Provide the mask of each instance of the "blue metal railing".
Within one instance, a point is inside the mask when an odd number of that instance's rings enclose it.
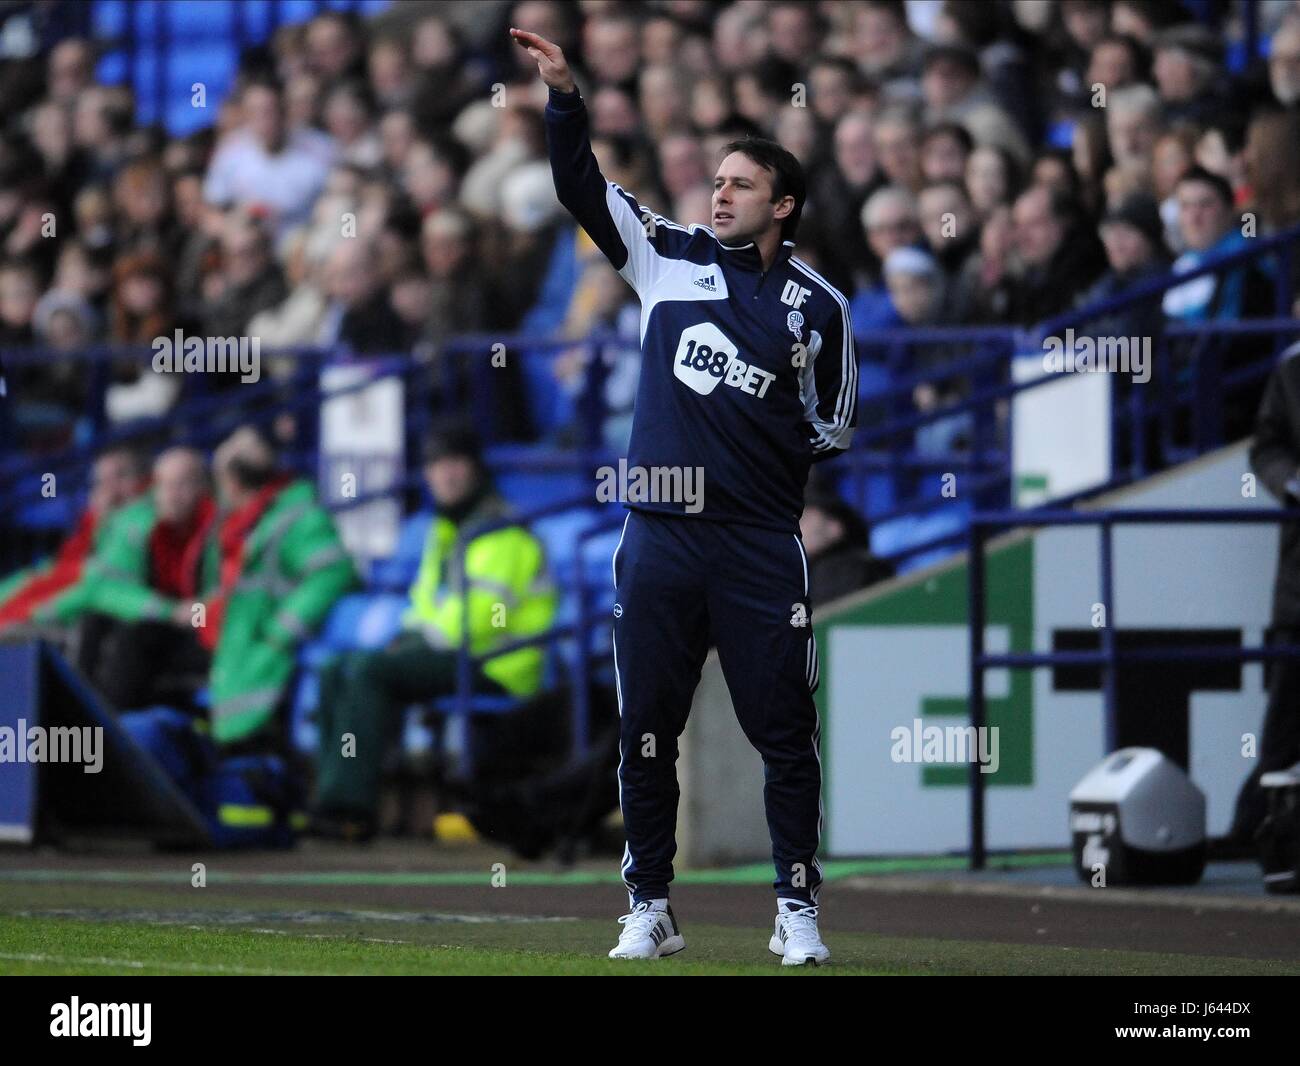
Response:
[[[1017,383],[1008,379],[1012,357],[1040,348],[1043,337],[1148,301],[1174,284],[1245,264],[1261,255],[1276,256],[1279,287],[1289,276],[1290,257],[1300,226],[1241,250],[1209,260],[1193,271],[1149,280],[1103,303],[1065,314],[1033,330],[1004,327],[880,331],[861,341],[862,355],[887,350],[894,373],[874,402],[884,404],[889,414],[882,425],[860,427],[852,451],[827,465],[846,474],[865,512],[867,477],[884,473],[897,488],[892,508],[868,515],[873,524],[931,512],[943,503],[925,489],[923,474],[964,470],[975,477],[973,503],[986,508],[1011,504],[1011,435],[1004,408],[1013,398],[1060,379],[1055,374]],[[1147,426],[1159,425],[1165,460],[1172,461],[1196,455],[1223,440],[1213,418],[1221,390],[1246,386],[1269,372],[1266,359],[1222,375],[1218,360],[1206,356],[1188,384],[1172,383],[1170,344],[1181,340],[1271,335],[1275,352],[1300,331],[1296,320],[1282,319],[1169,325],[1157,340],[1155,358],[1162,381],[1158,388],[1113,397],[1111,447],[1126,439],[1131,451],[1126,473],[1131,481],[1157,467],[1147,449]],[[575,461],[578,466],[602,452],[603,386],[608,367],[601,355],[608,346],[626,345],[626,339],[599,333],[579,342],[496,335],[461,336],[449,342],[436,368],[417,363],[401,373],[408,384],[408,441],[416,438],[435,410],[449,410],[458,384],[481,425],[493,427],[492,398],[500,382],[491,354],[503,346],[518,360],[545,358],[553,351],[581,344],[589,348],[588,375],[572,406],[585,456]],[[148,354],[99,347],[79,356],[88,364],[91,417],[100,443],[143,438],[160,433],[172,439],[203,445],[213,415],[226,412],[236,393],[202,395],[203,381],[191,376],[185,386],[198,395],[167,415],[122,429],[107,429],[103,400],[110,360],[148,360]],[[326,354],[313,348],[284,352],[301,363],[291,387],[278,390],[270,380],[238,390],[240,406],[281,398],[281,409],[308,414],[323,394],[309,380]],[[974,432],[969,448],[934,455],[910,444],[916,432],[962,416],[971,420]],[[966,397],[932,411],[914,411],[910,395],[917,385],[942,383],[955,377],[968,378],[974,386]],[[904,363],[916,345],[977,349],[945,365],[908,374]],[[90,445],[69,449],[56,461],[75,489],[88,464]],[[0,492],[11,500],[18,477],[46,471],[52,461],[0,470]],[[1190,441],[1180,447],[1173,439],[1175,411],[1185,408],[1192,412]],[[950,539],[946,535],[890,553],[895,559],[936,548]],[[43,357],[43,352],[5,354],[15,368]]]
[[[598,400],[604,361],[597,357],[603,345],[612,342],[608,334],[595,334],[581,341],[541,339],[518,335],[457,338],[445,346],[444,357],[431,364],[403,354],[360,356],[340,361],[333,352],[311,346],[260,351],[260,377],[257,382],[239,385],[238,389],[213,390],[205,373],[179,375],[184,390],[176,406],[164,413],[115,426],[108,424],[105,401],[113,363],[150,367],[155,354],[148,348],[100,345],[78,352],[51,352],[43,348],[4,349],[4,364],[12,371],[41,364],[52,357],[85,366],[86,416],[97,429],[93,441],[70,445],[56,455],[30,456],[0,470],[0,490],[11,488],[19,475],[46,470],[51,461],[84,472],[93,454],[108,445],[153,437],[162,432],[176,442],[213,444],[225,425],[214,427],[208,420],[213,414],[234,412],[242,419],[242,409],[263,399],[274,398],[282,405],[257,417],[268,419],[279,413],[316,412],[321,402],[365,387],[381,377],[400,375],[411,389],[405,399],[411,432],[426,429],[438,416],[465,413],[465,402],[476,404],[477,423],[492,429],[495,423],[489,406],[497,386],[490,356],[496,345],[504,346],[514,359],[543,359],[556,350],[585,346],[597,354],[588,361],[593,373],[574,406],[577,417],[589,423],[603,416],[603,408],[592,411],[590,393]],[[321,370],[335,366],[353,366],[375,371],[369,380],[347,388],[324,389],[318,380]],[[266,372],[269,365],[278,361],[294,363],[292,374],[285,379]],[[582,425],[583,440],[596,439],[600,426]],[[11,395],[10,406],[19,399]]]
[[[968,472],[967,496],[979,509],[1006,507],[1011,481],[1009,428],[998,419],[998,404],[1059,379],[1057,374],[1020,382],[1008,381],[1010,358],[1040,346],[1044,337],[1156,297],[1171,286],[1253,261],[1261,254],[1276,255],[1279,297],[1290,271],[1290,257],[1300,226],[1246,248],[1208,261],[1192,272],[1150,280],[1104,303],[1071,312],[1031,330],[1008,327],[882,331],[864,341],[864,349],[887,349],[897,372],[880,395],[893,415],[882,425],[861,428],[851,452],[832,463],[858,482],[860,500],[866,476],[882,472],[902,478],[952,471]],[[589,347],[589,374],[573,405],[584,447],[570,453],[573,470],[588,467],[609,455],[600,447],[606,345],[625,346],[625,338],[599,333],[579,342],[515,336],[465,335],[449,342],[436,366],[404,358],[357,361],[373,371],[364,380],[343,388],[322,389],[318,371],[330,353],[314,349],[266,353],[268,358],[290,355],[296,363],[289,381],[268,377],[235,393],[205,391],[202,376],[186,378],[195,394],[169,414],[105,432],[95,444],[162,437],[171,442],[211,445],[225,429],[217,420],[238,396],[240,421],[253,420],[267,425],[280,414],[304,415],[300,451],[312,451],[318,436],[314,418],[323,400],[365,388],[382,377],[399,376],[407,385],[408,441],[427,425],[435,412],[459,409],[462,399],[474,404],[481,423],[492,426],[488,400],[497,383],[491,354],[503,345],[516,358],[543,358],[558,348]],[[1226,374],[1212,358],[1197,367],[1191,389],[1163,388],[1150,398],[1135,391],[1113,405],[1113,441],[1127,428],[1135,456],[1129,467],[1085,495],[1128,483],[1148,471],[1144,427],[1154,418],[1167,428],[1174,408],[1189,403],[1203,416],[1207,397],[1267,375],[1272,361],[1262,359]],[[1283,319],[1168,325],[1159,338],[1157,361],[1169,386],[1170,341],[1208,337],[1272,336],[1274,352],[1300,330],[1300,321]],[[92,446],[87,444],[37,462],[11,464],[0,470],[0,498],[16,504],[16,486],[37,471],[56,468],[75,488],[88,469]],[[924,427],[961,415],[971,415],[976,432],[970,449],[934,456],[897,443]],[[94,423],[105,426],[103,403],[110,360],[149,360],[149,353],[99,348],[79,355],[89,368]],[[958,375],[976,384],[965,398],[933,411],[912,412],[911,394],[916,385],[941,382]],[[905,372],[906,355],[917,345],[975,346],[958,360],[914,373]],[[870,515],[875,523],[924,513],[947,504],[922,491],[889,510]],[[419,479],[410,473],[394,485],[352,500],[331,503],[338,510],[412,492]],[[892,555],[896,559],[961,544],[968,534],[960,530],[906,546]],[[1198,423],[1189,447],[1193,454],[1219,442],[1213,428]],[[17,367],[44,357],[42,352],[6,353],[6,361]],[[590,621],[583,606],[579,614],[583,627]],[[586,650],[588,638],[580,634],[579,647]],[[1027,523],[1032,512],[1015,512]]]
[[[916,470],[983,473],[974,502],[985,509],[1009,506],[1012,502],[1012,429],[1007,413],[1016,397],[1060,380],[1064,374],[1050,373],[1029,381],[1011,381],[1009,371],[1014,358],[1043,354],[1045,341],[1073,329],[1078,336],[1110,335],[1090,328],[1159,300],[1167,290],[1203,276],[1221,275],[1262,261],[1272,267],[1277,318],[1240,321],[1168,322],[1151,339],[1154,383],[1149,387],[1111,390],[1111,485],[1129,483],[1169,464],[1196,456],[1224,442],[1223,395],[1250,398],[1249,389],[1269,374],[1273,360],[1260,348],[1246,364],[1225,369],[1219,348],[1231,340],[1238,344],[1253,336],[1270,338],[1273,357],[1300,334],[1300,321],[1290,317],[1292,263],[1300,237],[1300,224],[1272,236],[1251,240],[1249,247],[1210,257],[1194,269],[1152,277],[1107,300],[1068,311],[1034,327],[908,328],[876,331],[857,338],[860,363],[888,367],[890,381],[873,395],[860,397],[860,407],[885,411],[883,424],[859,428],[851,454],[835,461],[850,472],[860,505],[866,502],[865,478],[886,469],[896,482],[913,480]],[[965,452],[931,456],[905,445],[919,432],[953,417],[969,419],[973,436]],[[955,379],[971,383],[964,396],[928,413],[915,410],[910,399],[917,385],[938,385]],[[868,515],[875,525],[897,517],[935,511],[949,502],[919,491],[887,513]],[[937,348],[962,353],[945,364],[916,372],[910,368],[917,352]],[[913,546],[903,555],[927,551],[953,539],[945,537]],[[1177,380],[1180,364],[1191,364],[1185,380]],[[1185,412],[1185,429],[1176,424],[1180,412]],[[1154,440],[1147,436],[1151,426],[1159,431]],[[1120,448],[1130,453],[1121,463]]]
[[[1300,646],[1280,646],[1267,648],[1177,647],[1120,650],[1117,646],[1114,607],[1113,526],[1123,524],[1253,524],[1300,521],[1300,509],[1244,509],[1232,508],[1069,511],[1053,509],[975,513],[970,520],[968,535],[969,712],[971,727],[982,731],[986,725],[985,672],[997,668],[1035,669],[1044,667],[1094,665],[1102,669],[1105,753],[1115,750],[1118,733],[1116,686],[1120,663],[1210,660],[1236,662],[1261,661],[1282,658],[1300,658]],[[993,531],[1010,528],[1095,525],[1099,527],[1100,602],[1105,624],[1100,627],[1100,651],[1013,652],[992,654],[985,652],[986,598],[986,544]],[[969,866],[977,871],[986,865],[985,782],[978,764],[971,764]]]
[[[575,640],[574,668],[572,681],[573,701],[571,712],[571,750],[576,757],[590,748],[590,711],[595,665],[613,658],[612,650],[593,657],[591,647],[598,626],[613,626],[609,620],[597,621],[592,615],[590,599],[592,591],[586,580],[583,549],[587,542],[623,526],[627,516],[620,514],[616,517],[596,518],[591,526],[579,533],[576,539],[576,616],[573,622],[557,624],[543,633],[504,642],[481,653],[472,653],[465,640],[457,648],[456,688],[452,703],[453,713],[463,717],[473,713],[476,695],[473,685],[474,671],[494,659],[524,648],[543,647],[557,648],[566,638]],[[603,509],[587,496],[524,512],[481,527],[457,547],[457,565],[463,569],[465,555],[474,540],[503,528],[528,525],[540,519],[578,509],[589,510],[596,516]]]

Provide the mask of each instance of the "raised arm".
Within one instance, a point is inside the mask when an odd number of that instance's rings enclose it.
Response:
[[[545,114],[548,150],[558,199],[592,239],[618,272],[640,294],[652,287],[665,260],[680,259],[691,237],[690,232],[638,203],[634,197],[602,176],[590,143],[588,113],[560,47],[538,35],[511,28],[511,36],[537,60],[540,75],[551,91]]]

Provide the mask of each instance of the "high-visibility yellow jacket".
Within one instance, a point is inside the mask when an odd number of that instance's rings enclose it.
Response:
[[[415,583],[410,590],[411,603],[403,617],[404,628],[420,630],[433,647],[457,650],[468,636],[470,653],[477,656],[498,646],[545,632],[552,625],[558,603],[541,543],[523,527],[509,526],[475,537],[475,529],[511,513],[500,497],[491,494],[458,525],[441,515],[433,520]],[[489,660],[482,666],[483,673],[516,697],[526,698],[536,693],[542,682],[544,647],[526,647]],[[466,542],[463,571],[459,564],[460,546]]]

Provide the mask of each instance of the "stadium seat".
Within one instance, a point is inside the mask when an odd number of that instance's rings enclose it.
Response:
[[[554,364],[560,352],[553,349],[526,349],[520,353],[523,383],[531,419],[536,432],[544,439],[551,438],[574,422],[577,409],[574,396],[565,390],[554,374]]]
[[[872,528],[871,543],[873,553],[880,556],[892,556],[907,549],[965,529],[969,521],[971,506],[969,502],[953,500],[922,514],[902,516],[879,524]],[[951,556],[953,549],[949,547],[918,553],[898,562],[899,574],[922,568],[934,562]]]
[[[406,597],[391,593],[359,593],[344,597],[334,607],[327,619],[317,643],[323,643],[336,650],[373,649],[385,645],[399,629],[401,616],[407,605]]]
[[[415,580],[434,515],[433,511],[420,511],[404,519],[398,537],[397,545],[393,554],[387,558],[374,560],[371,566],[369,585],[376,590],[406,592]]]
[[[572,457],[545,446],[507,445],[489,449],[486,457],[500,492],[513,506],[522,511],[534,509],[589,494],[594,499],[594,483],[592,478],[577,467]]]
[[[394,593],[353,593],[340,599],[330,613],[316,639],[308,642],[299,650],[297,675],[290,706],[290,733],[295,749],[305,753],[315,751],[316,729],[313,719],[319,700],[319,674],[322,667],[332,658],[346,651],[376,649],[386,644],[399,631],[401,616],[407,605],[407,597]]]
[[[84,499],[78,494],[59,494],[49,497],[41,496],[41,482],[23,479],[16,488],[15,497],[29,499],[33,502],[19,508],[16,517],[16,524],[24,529],[35,532],[46,532],[67,530],[73,527],[84,505]]]

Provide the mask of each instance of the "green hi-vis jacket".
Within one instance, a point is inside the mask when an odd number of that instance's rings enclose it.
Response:
[[[318,627],[338,598],[358,584],[355,570],[329,514],[317,503],[311,483],[297,480],[280,491],[249,534],[243,553],[241,572],[227,599],[210,675],[210,734],[219,745],[244,740],[273,725],[278,704],[294,673],[297,645]],[[219,566],[217,537],[209,544],[208,573],[215,576]]]
[[[501,497],[490,495],[458,526],[442,515],[434,518],[403,623],[407,629],[420,630],[435,648],[459,649],[468,633],[470,654],[479,655],[501,645],[545,632],[553,623],[557,602],[541,543],[523,527],[510,526],[474,537],[474,528],[510,514]],[[481,672],[512,694],[523,699],[536,693],[542,681],[544,648],[537,646],[518,649],[485,662]],[[461,543],[466,542],[463,573],[457,563]]]
[[[149,494],[119,509],[108,521],[91,557],[87,560],[79,580],[37,611],[35,616],[38,620],[71,623],[89,611],[104,614],[126,621],[163,621],[170,617],[177,601],[150,587],[150,537],[157,519],[155,506]]]

